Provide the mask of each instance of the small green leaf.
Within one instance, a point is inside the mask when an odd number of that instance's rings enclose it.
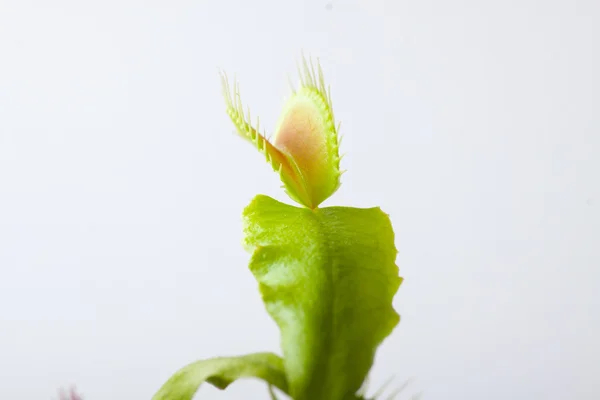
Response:
[[[266,196],[258,195],[244,211],[246,248],[252,253],[250,268],[259,283],[261,293],[268,312],[280,327],[285,368],[291,397],[295,400],[339,400],[354,399],[371,367],[377,347],[399,322],[399,316],[392,307],[392,300],[401,282],[395,260],[397,254],[392,227],[388,216],[378,208],[363,209],[343,207],[330,207],[313,210],[286,205]]]
[[[256,353],[243,356],[233,357],[221,357],[198,361],[184,367],[174,374],[161,388],[154,396],[152,400],[191,400],[203,382],[207,382],[218,388],[223,390],[236,380],[242,378],[259,378],[276,387],[285,393],[288,392],[286,379],[282,359],[274,353]]]

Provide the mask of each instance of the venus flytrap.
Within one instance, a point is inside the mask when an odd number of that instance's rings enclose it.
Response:
[[[317,74],[313,66],[303,62],[304,73],[300,74],[301,84],[299,89],[293,91],[285,106],[272,139],[268,140],[265,136],[259,132],[257,119],[257,128],[252,128],[249,110],[244,112],[237,83],[234,83],[233,94],[225,75],[221,75],[228,114],[240,135],[251,142],[265,155],[267,160],[280,175],[287,193],[292,199],[309,208],[313,209],[335,192],[339,186],[341,173],[340,169],[339,142],[329,91],[325,85],[322,71],[319,66]]]
[[[300,84],[287,100],[271,140],[252,125],[249,111],[244,112],[237,83],[230,86],[226,76],[222,75],[226,111],[240,135],[254,145],[278,174],[288,195],[303,207],[287,205],[264,195],[257,195],[243,212],[245,240],[244,245],[251,255],[249,267],[256,279],[267,311],[280,328],[283,358],[271,353],[257,353],[244,356],[215,358],[190,364],[173,375],[154,396],[154,400],[190,400],[204,381],[223,389],[238,378],[253,377],[266,381],[273,399],[272,385],[295,400],[344,400],[364,398],[361,389],[373,362],[377,347],[393,330],[400,318],[391,305],[402,279],[398,275],[393,229],[388,216],[379,208],[317,207],[337,190],[340,184],[339,127],[335,122],[330,93],[325,84],[321,67],[305,60],[300,67]]]

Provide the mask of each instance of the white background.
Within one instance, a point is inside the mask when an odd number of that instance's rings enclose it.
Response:
[[[170,1],[0,1],[0,399],[50,399],[58,387],[76,384],[87,400],[148,399],[175,370],[199,358],[279,349],[277,329],[263,308],[241,244],[241,212],[255,194],[264,193],[288,202],[276,176],[250,145],[234,135],[221,98],[218,67],[238,76],[243,100],[271,132],[288,90],[287,75],[296,80],[295,63],[303,52],[321,60],[344,137],[343,186],[326,204],[382,207],[391,217],[396,230],[401,274],[406,280],[394,301],[403,321],[380,349],[372,375],[373,391],[393,374],[395,387],[414,376],[415,380],[398,399],[423,391],[425,399],[578,399],[600,399],[600,77],[600,2],[591,1],[456,1],[306,0]],[[200,389],[199,399],[267,399],[263,383],[244,380],[222,393],[209,386]]]

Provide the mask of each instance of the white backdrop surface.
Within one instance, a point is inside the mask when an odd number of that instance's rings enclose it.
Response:
[[[600,399],[600,304],[598,290],[600,267],[600,3],[592,1],[439,1],[323,0],[116,1],[0,1],[0,399],[49,399],[60,386],[76,384],[87,400],[146,399],[178,368],[198,358],[279,349],[277,329],[264,310],[241,243],[241,210],[259,192],[286,201],[277,177],[249,145],[234,135],[221,98],[218,67],[239,78],[242,97],[269,130],[273,128],[301,52],[320,58],[344,136],[343,185],[327,205],[380,206],[391,216],[396,232],[400,271],[405,281],[394,301],[403,321],[380,349],[371,378],[374,389],[394,374],[397,385],[414,376],[414,380],[399,399],[422,391],[426,400],[462,399],[587,400]],[[222,393],[210,387],[201,388],[198,399],[267,399],[263,383],[244,380]]]

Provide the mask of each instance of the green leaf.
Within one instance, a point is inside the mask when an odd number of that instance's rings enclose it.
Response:
[[[257,353],[236,357],[221,357],[198,361],[188,365],[176,372],[161,388],[154,396],[152,400],[191,400],[203,382],[207,382],[222,390],[226,388],[237,379],[253,377],[261,379],[276,387],[285,393],[288,392],[287,384],[282,359],[274,353]]]
[[[395,260],[397,253],[394,243],[394,233],[388,216],[378,208],[363,209],[343,207],[331,207],[313,210],[286,205],[266,196],[258,195],[244,211],[245,246],[252,253],[250,268],[257,280],[267,310],[280,328],[285,368],[291,397],[295,400],[339,400],[354,399],[372,364],[377,346],[390,334],[399,321],[399,316],[392,307],[392,300],[401,282]]]

